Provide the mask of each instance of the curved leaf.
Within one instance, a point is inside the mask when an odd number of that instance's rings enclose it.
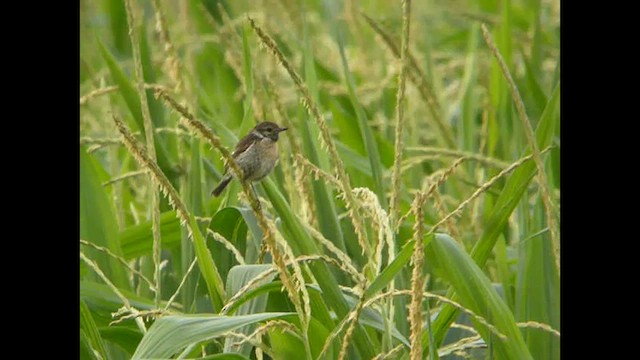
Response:
[[[426,249],[427,261],[434,266],[434,270],[448,282],[455,291],[457,300],[464,306],[483,317],[507,337],[504,341],[499,340],[483,325],[476,323],[476,327],[487,343],[492,341],[500,358],[511,359],[533,359],[515,322],[514,315],[492,285],[490,281],[471,257],[460,246],[457,242],[447,235],[438,233],[435,238],[430,242]]]
[[[141,341],[132,358],[132,360],[150,358],[167,358],[189,345],[195,343],[221,336],[225,333],[247,325],[284,316],[291,313],[262,313],[249,315],[236,316],[200,315],[167,316],[159,319],[152,325]]]

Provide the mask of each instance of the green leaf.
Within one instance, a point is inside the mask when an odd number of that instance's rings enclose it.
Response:
[[[385,193],[385,187],[382,178],[383,167],[381,163],[379,150],[366,115],[355,93],[355,81],[349,67],[344,48],[342,31],[344,21],[334,21],[337,31],[337,37],[341,61],[343,68],[350,100],[355,111],[361,138],[364,138],[365,151],[369,158],[370,166],[374,181],[374,190],[382,207],[387,208],[387,199]],[[332,17],[335,19],[338,17]]]
[[[225,297],[224,290],[224,285],[221,277],[216,265],[213,260],[204,238],[193,215],[189,214],[189,220],[190,226],[193,231],[192,236],[194,248],[200,271],[205,281],[213,308],[215,312],[219,312],[223,305],[223,301]]]
[[[221,336],[225,333],[247,325],[284,316],[291,313],[261,313],[257,314],[237,316],[199,315],[166,316],[159,319],[151,326],[141,341],[132,358],[134,360],[139,359],[169,357],[189,345],[195,343]]]
[[[123,256],[117,236],[117,226],[114,211],[101,182],[108,180],[104,176],[100,176],[104,171],[99,163],[86,152],[86,147],[82,146],[80,150],[80,238],[106,248],[118,256]],[[94,260],[100,268],[111,280],[117,286],[128,290],[129,286],[126,274],[120,263],[107,255],[94,249],[85,249],[87,256]]]
[[[277,328],[269,329],[269,336],[275,359],[292,359],[301,358],[305,352],[304,345],[300,337],[294,335],[288,332],[283,331]],[[309,344],[311,349],[311,353],[314,359],[318,357],[327,338],[331,332],[319,321],[312,317],[309,324]],[[328,359],[337,358],[339,348],[337,340],[331,344],[329,349],[326,353]],[[291,321],[298,325],[297,319]]]
[[[101,54],[109,69],[112,80],[118,86],[118,90],[130,111],[135,121],[135,129],[141,132],[144,138],[144,130],[140,99],[135,88],[130,81],[111,53],[104,45],[100,39],[97,39],[97,43]]]
[[[510,359],[533,359],[515,322],[513,314],[492,285],[490,281],[470,256],[460,246],[455,240],[444,234],[437,234],[426,248],[427,262],[433,265],[435,271],[455,289],[456,297],[461,304],[484,318],[508,338],[503,341],[499,340],[483,325],[477,322],[475,327],[487,342],[492,341],[499,358]]]
[[[344,237],[337,213],[337,209],[332,192],[324,182],[320,181],[312,181],[312,185],[316,211],[319,228],[323,235],[329,239],[340,249],[344,251],[346,250]],[[307,157],[312,163],[325,170],[329,169],[331,165],[326,151],[321,151],[320,131],[318,125],[315,120],[310,118],[302,104],[298,104],[298,111],[300,118],[300,128],[304,151]],[[303,16],[303,36],[304,80],[313,101],[320,107],[318,82],[314,64],[314,58],[307,23]]]
[[[227,278],[226,289],[228,296],[233,296],[245,285],[261,273],[271,268],[273,265],[265,264],[257,265],[243,265],[235,266],[230,270]],[[264,312],[267,304],[268,296],[265,294],[251,300],[239,307],[235,313],[236,316],[260,313]],[[247,343],[240,346],[231,346],[238,340],[230,338],[225,341],[224,352],[237,352],[246,356],[250,355],[252,346]],[[276,277],[276,272],[260,281],[257,285],[269,283]],[[255,324],[241,329],[241,333],[248,335],[255,330]]]
[[[80,283],[80,297],[89,307],[92,311],[109,312],[114,312],[119,308],[123,306],[123,304],[119,297],[106,285],[92,281],[82,280]],[[127,290],[119,288],[120,292],[125,296],[132,306],[139,310],[151,310],[155,308],[153,300],[141,297]]]
[[[494,206],[485,225],[485,229],[480,239],[475,245],[470,255],[478,266],[484,266],[494,246],[498,236],[504,228],[515,207],[525,192],[535,173],[536,168],[534,162],[529,162],[515,170],[507,181]],[[558,84],[545,108],[541,119],[536,130],[536,139],[539,149],[543,149],[550,145],[552,140],[556,122],[559,117],[559,105],[560,85]],[[441,343],[450,325],[458,314],[458,310],[446,304],[433,323],[434,337],[437,344]],[[425,345],[429,342],[424,335],[421,343]],[[452,291],[447,294],[452,295]]]
[[[103,339],[117,345],[127,352],[129,357],[134,353],[143,336],[139,330],[130,328],[125,326],[107,326],[99,328],[99,329]]]
[[[151,255],[153,243],[152,230],[152,224],[151,219],[138,224],[130,226],[122,230],[119,234],[119,240],[121,245],[124,258],[128,260],[142,256]],[[168,211],[161,214],[160,219],[160,227],[162,246],[164,248],[170,248],[176,246],[180,243],[181,229],[180,223],[175,211]]]
[[[80,328],[81,336],[87,338],[85,342],[91,354],[97,353],[105,360],[107,356],[103,340],[97,328],[90,311],[85,302],[80,299]]]
[[[250,358],[244,356],[239,354],[233,353],[225,353],[221,354],[217,354],[198,358],[192,360],[250,360]]]
[[[374,279],[365,291],[365,299],[369,299],[387,286],[408,263],[411,258],[415,244],[415,240],[409,240],[403,247],[390,264],[382,270],[378,276]],[[429,242],[434,237],[431,235],[425,239],[425,244]]]
[[[227,239],[241,254],[245,254],[247,249],[247,226],[241,212],[236,207],[225,207],[214,214],[209,225],[209,229],[218,233]],[[206,237],[211,238],[208,242],[209,247],[211,250],[214,262],[217,264],[222,278],[228,278],[229,271],[237,262],[233,253],[222,244],[212,239],[209,233]]]
[[[533,321],[550,325],[554,329],[560,329],[560,283],[549,231],[540,232],[517,243],[519,256],[518,267],[518,275],[516,314],[517,320],[523,322]],[[523,335],[532,354],[536,359],[560,359],[560,339],[551,333],[537,329],[522,329]],[[542,228],[545,224],[544,208],[539,197],[532,221],[536,229]]]
[[[282,219],[282,224],[288,231],[291,236],[288,240],[296,243],[302,254],[318,254],[319,250],[314,240],[308,233],[292,210],[283,196],[271,180],[268,178],[262,181],[263,187],[276,212]],[[330,271],[327,265],[323,262],[310,262],[309,267],[321,288],[326,299],[326,303],[334,309],[339,319],[343,318],[349,313],[350,308],[339,287],[336,279]],[[364,357],[370,358],[374,356],[371,341],[368,336],[359,325],[354,332],[354,340],[360,352]],[[324,324],[330,327],[334,324]]]
[[[145,135],[143,121],[141,103],[136,89],[132,83],[118,64],[113,56],[100,40],[101,39],[97,39],[100,52],[108,67],[112,79],[118,87],[118,92],[124,100],[135,122],[129,124],[132,128],[140,132],[143,139],[146,139]],[[171,164],[167,150],[162,142],[158,141],[158,137],[154,137],[158,165],[167,176],[174,186],[178,185],[176,180],[177,172]]]

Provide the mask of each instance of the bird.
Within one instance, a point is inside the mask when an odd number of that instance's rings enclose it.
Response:
[[[242,172],[242,182],[256,182],[261,180],[270,173],[277,163],[278,159],[278,150],[277,143],[281,132],[287,130],[287,127],[280,127],[275,123],[267,121],[258,124],[244,137],[239,141],[232,155]],[[226,165],[223,177],[220,182],[212,192],[215,197],[218,197],[234,177]]]

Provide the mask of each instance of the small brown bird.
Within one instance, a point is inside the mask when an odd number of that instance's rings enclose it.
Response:
[[[262,179],[269,174],[276,164],[278,160],[278,155],[277,142],[279,138],[279,133],[288,129],[285,127],[281,128],[276,124],[272,122],[262,122],[255,126],[245,137],[240,140],[232,154],[233,157],[242,171],[242,181],[254,182]],[[227,166],[225,169],[225,174],[219,184],[212,192],[215,197],[219,196],[229,183],[233,177]]]

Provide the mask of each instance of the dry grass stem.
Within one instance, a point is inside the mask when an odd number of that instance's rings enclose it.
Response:
[[[194,258],[191,263],[184,275],[180,283],[176,289],[174,293],[170,298],[165,306],[164,310],[168,310],[169,308],[175,300],[175,299],[186,282],[189,275],[195,266],[197,262],[197,258]]]
[[[429,232],[429,234],[435,232],[438,227],[447,221],[452,217],[457,215],[472,201],[479,196],[488,189],[496,182],[501,178],[506,175],[532,158],[532,155],[528,155],[515,162],[505,169],[486,182],[481,185],[473,194],[461,203],[460,203],[458,207],[450,213],[435,224]],[[551,149],[551,145],[541,152],[544,153]]]
[[[286,269],[284,260],[276,245],[274,230],[270,227],[266,218],[261,209],[259,201],[255,196],[248,183],[240,181],[244,195],[249,199],[249,203],[254,213],[263,232],[263,241],[266,245],[271,253],[284,285],[292,299],[295,304],[297,298],[295,288]],[[164,99],[170,106],[181,114],[187,126],[193,130],[207,141],[222,154],[223,158],[236,178],[241,178],[242,171],[238,166],[228,149],[223,146],[219,138],[205,124],[198,120],[184,107],[180,105],[163,91],[158,91],[156,94]]]
[[[404,117],[405,103],[406,76],[407,70],[407,56],[410,30],[410,14],[411,4],[410,0],[402,0],[402,31],[400,61],[400,68],[398,78],[398,87],[395,111],[396,116],[395,147],[395,154],[392,173],[392,186],[389,212],[392,226],[397,228],[396,220],[399,216],[398,206],[401,189],[401,165],[402,165],[404,125],[405,121]]]
[[[504,60],[496,47],[491,35],[484,23],[481,26],[484,38],[491,51],[495,57],[502,72],[506,80],[522,124],[528,142],[537,168],[537,179],[539,184],[548,225],[550,229],[557,269],[560,272],[560,243],[557,231],[557,226],[555,216],[556,214],[548,186],[548,181],[540,151],[538,147],[534,132],[529,119],[526,113],[525,107],[517,87]]]
[[[121,120],[114,115],[113,118],[116,127],[122,136],[123,143],[129,152],[142,168],[146,168],[149,172],[152,184],[159,188],[162,193],[167,197],[170,205],[176,210],[176,214],[180,220],[182,226],[187,227],[188,236],[192,238],[195,230],[201,235],[197,227],[195,221],[191,222],[191,216],[178,193],[161,170],[156,162],[152,160],[142,146],[132,135]],[[217,269],[211,274],[216,277],[216,282],[210,285],[215,287],[215,291],[223,297],[224,291],[221,285],[223,283],[219,276]],[[215,263],[211,262],[210,264],[215,267]],[[205,260],[203,259],[203,265]]]
[[[477,343],[482,339],[479,335],[463,338],[452,344],[448,344],[438,349],[438,356],[446,356],[452,354],[465,357],[467,353],[462,353],[462,351],[470,349],[481,348],[485,348],[488,346],[483,343]]]
[[[407,150],[410,151],[416,151],[421,152],[427,154],[440,155],[448,157],[464,157],[470,160],[473,160],[483,164],[502,169],[506,168],[510,164],[504,161],[481,155],[477,153],[472,152],[448,149],[444,148],[432,147],[421,146],[419,147],[408,147]]]
[[[399,344],[388,352],[379,354],[371,360],[383,360],[388,359],[395,358],[396,355],[399,354],[402,349],[404,349],[405,345],[403,344]]]
[[[100,246],[86,240],[80,239],[80,244],[86,245],[106,254],[111,257],[115,259],[123,265],[127,269],[132,273],[140,277],[143,281],[147,283],[148,287],[153,291],[155,291],[155,287],[153,283],[143,274],[128,264],[126,260],[120,256],[113,253],[107,248]]]
[[[361,312],[364,307],[364,291],[361,291],[361,295],[359,298],[354,311],[351,312],[348,317],[351,320],[347,321],[349,325],[342,340],[341,348],[338,356],[338,360],[342,360],[345,358],[349,342],[353,334],[357,324],[359,316]],[[366,288],[366,283],[360,288],[363,290]]]
[[[463,157],[453,162],[450,166],[439,172],[433,174],[429,179],[430,180],[429,184],[430,184],[429,188],[424,190],[426,196],[429,196],[435,189],[446,181],[446,180],[461,163],[467,160],[467,158]],[[400,225],[406,220],[413,210],[413,205],[412,208],[405,214],[399,219],[396,228],[396,232]],[[437,179],[431,179],[435,177]],[[415,201],[413,204],[415,205]]]
[[[360,245],[364,253],[371,254],[370,246],[367,240],[366,233],[364,227],[364,222],[359,213],[359,208],[355,201],[351,192],[352,191],[348,175],[343,162],[337,151],[324,117],[321,113],[316,104],[312,99],[306,86],[294,68],[284,56],[271,37],[264,32],[255,22],[252,18],[248,17],[251,26],[258,36],[263,46],[274,56],[276,60],[289,74],[302,96],[301,100],[303,104],[312,117],[316,120],[324,143],[335,166],[338,180],[340,181],[342,193]]]
[[[378,234],[378,238],[375,246],[374,257],[370,259],[372,265],[375,270],[376,275],[379,273],[382,265],[382,252],[385,244],[390,247],[393,247],[393,238],[394,238],[389,221],[389,217],[386,212],[382,207],[376,194],[368,188],[354,188],[353,192],[357,200],[361,201],[362,207],[369,212],[369,217],[373,220],[372,224]]]
[[[293,154],[303,154],[302,147],[299,142],[296,134],[294,125],[288,117],[281,99],[280,93],[277,87],[269,76],[266,76],[266,84],[265,88],[268,95],[272,98],[275,105],[275,109],[282,121],[290,130],[285,132]],[[301,201],[298,202],[302,216],[308,223],[313,224],[316,218],[313,197],[313,191],[310,183],[304,180],[304,174],[301,168],[295,164],[295,157],[294,160],[294,183],[299,191],[293,192],[300,195]]]
[[[286,331],[299,338],[302,340],[302,338],[296,327],[292,324],[288,322],[280,320],[272,320],[267,322],[263,325],[259,327],[252,333],[242,340],[233,344],[233,346],[239,346],[251,339],[256,338],[262,335],[268,331],[274,328],[278,328],[282,330],[282,331]]]
[[[93,98],[106,94],[117,91],[119,88],[118,86],[108,86],[102,88],[96,89],[90,92],[83,96],[81,96],[79,101],[81,106],[82,105],[83,105]]]
[[[131,306],[129,301],[120,291],[109,279],[94,261],[85,256],[81,250],[80,252],[80,258],[96,273],[123,303],[130,313],[138,313],[138,310]],[[142,334],[146,334],[147,330],[141,318],[135,318],[135,321]]]
[[[111,179],[101,184],[105,187],[129,178],[134,177],[148,173],[146,169],[141,169],[143,170],[139,170],[131,172],[126,173],[119,176]]]
[[[414,230],[414,237],[415,243],[414,250],[411,261],[413,265],[411,284],[412,293],[409,307],[410,339],[411,346],[410,357],[413,360],[418,360],[422,359],[422,347],[421,343],[422,323],[422,290],[424,286],[423,268],[424,260],[424,216],[423,209],[426,198],[424,193],[418,192],[414,200],[415,205],[413,206],[415,219]]]
[[[340,189],[341,185],[339,180],[332,175],[321,169],[307,159],[303,156],[298,153],[294,155],[294,159],[297,164],[301,165],[313,174],[315,179],[317,180],[321,178],[327,183],[331,185]]]
[[[151,161],[156,162],[156,154],[154,138],[154,133],[144,80],[143,70],[137,29],[139,28],[135,22],[131,0],[125,0],[125,5],[127,16],[127,20],[134,62],[134,67],[138,93],[142,112],[147,151]],[[160,266],[161,258],[161,243],[160,220],[159,194],[155,187],[151,185],[150,197],[152,225],[153,247],[153,261],[155,266],[154,279],[156,285],[155,300],[156,307],[160,307],[161,295],[161,270]],[[153,184],[152,174],[149,174],[149,182]]]
[[[426,298],[432,298],[444,303],[448,304],[458,309],[483,325],[501,340],[506,342],[507,337],[498,330],[495,326],[491,324],[484,318],[471,310],[452,300],[443,296],[429,292],[423,292],[422,296]],[[380,300],[391,296],[412,295],[413,291],[411,290],[396,290],[378,294],[370,298],[363,306],[367,307]]]
[[[175,85],[176,92],[180,92],[184,88],[180,71],[181,65],[176,52],[169,33],[167,24],[160,0],[152,0],[154,10],[156,19],[156,24],[155,28],[160,37],[160,39],[164,45],[164,50],[166,54],[163,66],[166,72]]]
[[[317,230],[307,223],[304,223],[305,228],[309,231],[310,235],[316,239],[332,253],[338,258],[337,263],[341,269],[350,274],[356,279],[357,279],[356,283],[360,283],[365,281],[365,279],[361,272],[358,271],[353,264],[350,257],[345,253],[335,246],[332,242],[325,238],[321,232]]]
[[[418,65],[418,62],[409,50],[407,52],[409,70],[407,74],[410,80],[417,88],[422,99],[427,105],[437,129],[438,129],[443,140],[449,148],[456,148],[454,137],[450,127],[442,117],[439,103],[429,82],[424,74]],[[364,13],[361,13],[365,20],[382,39],[392,52],[396,58],[401,59],[401,50],[397,45],[397,41],[392,38],[376,21]]]
[[[108,325],[109,326],[115,325],[127,320],[132,319],[140,318],[145,319],[156,319],[163,316],[168,314],[168,312],[162,309],[146,310],[131,312],[126,307],[122,307],[116,313],[112,313],[112,317],[118,317],[118,319],[110,322]]]
[[[241,265],[245,265],[246,263],[242,255],[237,248],[222,235],[210,229],[207,229],[207,234],[211,235],[214,240],[220,243],[228,250],[232,252],[237,262]]]
[[[516,324],[518,327],[523,328],[534,328],[543,330],[549,332],[558,337],[560,337],[561,336],[559,331],[555,329],[553,329],[550,325],[543,323],[533,321],[529,321],[527,322],[520,322]]]

